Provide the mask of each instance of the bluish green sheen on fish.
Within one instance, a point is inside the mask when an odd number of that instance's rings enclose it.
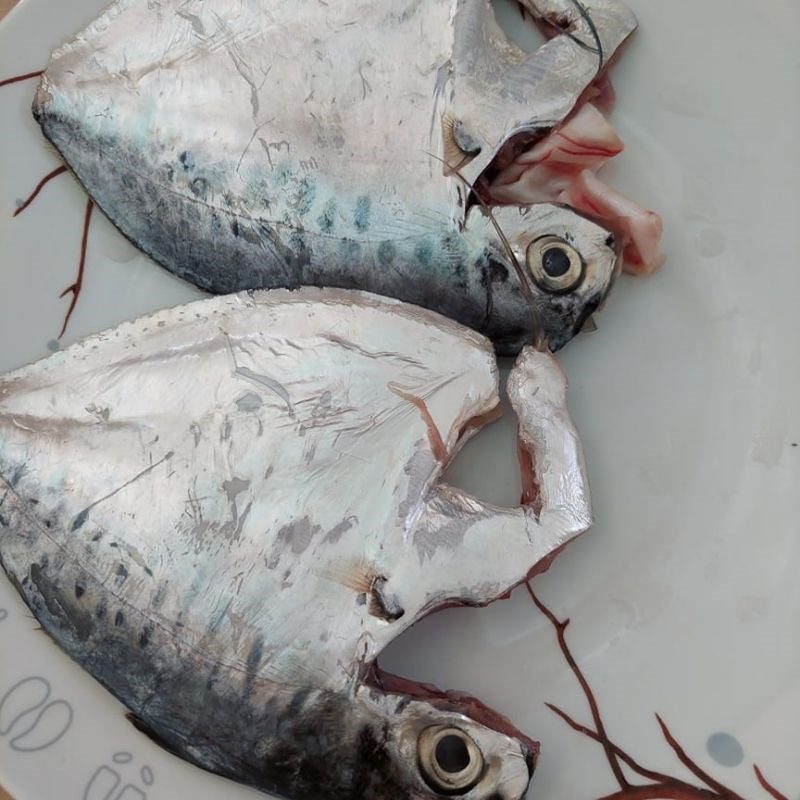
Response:
[[[422,617],[451,604],[483,605],[504,595],[592,523],[580,443],[565,408],[565,379],[551,355],[526,347],[511,372],[507,388],[518,422],[525,504],[518,508],[494,507],[442,482],[442,471],[465,441],[498,410],[498,371],[489,340],[430,311],[359,292],[303,289],[228,296],[164,311],[99,335],[0,379],[0,560],[47,634],[127,706],[136,725],[174,753],[210,771],[297,800],[425,800],[455,795],[466,800],[521,800],[539,752],[537,744],[473,698],[404,680],[382,672],[375,661],[385,646]]]
[[[431,308],[488,335],[501,352],[517,353],[541,322],[552,350],[566,343],[607,295],[619,265],[618,244],[605,228],[565,205],[543,203],[495,209],[493,224],[483,204],[492,204],[491,177],[566,121],[636,25],[635,17],[617,0],[526,0],[525,7],[554,37],[530,55],[511,43],[497,24],[489,0],[349,0],[333,3],[303,0],[118,0],[88,28],[54,53],[38,91],[34,111],[43,129],[100,208],[139,247],[176,274],[212,292],[311,285],[368,290]],[[535,280],[532,298],[521,291],[515,260],[536,279],[542,271],[540,241],[567,253],[572,268],[556,280]],[[458,173],[478,190],[469,190]]]

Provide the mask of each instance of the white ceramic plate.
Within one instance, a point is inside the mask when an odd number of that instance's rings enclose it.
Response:
[[[800,798],[800,398],[797,305],[800,294],[800,149],[799,12],[793,0],[631,1],[642,26],[614,73],[620,102],[613,120],[629,148],[610,171],[609,182],[664,214],[669,262],[653,279],[623,279],[599,320],[600,330],[573,343],[561,358],[571,380],[570,405],[585,442],[597,518],[595,529],[567,550],[534,588],[559,617],[571,617],[567,642],[594,690],[609,737],[640,763],[673,779],[700,783],[669,748],[653,714],[659,711],[693,763],[746,798],[770,798],[757,783],[753,763],[791,800]],[[91,224],[84,289],[64,339],[56,341],[68,301],[58,294],[74,280],[86,198],[70,176],[53,181],[27,211],[12,221],[17,202],[58,163],[29,114],[34,81],[0,89],[0,370],[14,368],[85,335],[141,313],[201,296],[135,251],[99,213]],[[0,580],[0,783],[18,800],[132,800],[240,798],[262,796],[204,773],[161,751],[126,722],[121,706],[43,636],[5,578]],[[381,664],[395,673],[473,692],[544,743],[532,794],[545,800],[696,797],[669,789],[621,793],[600,745],[570,728],[543,704],[551,700],[584,724],[592,725],[587,703],[565,661],[552,626],[520,589],[509,600],[483,610],[452,610],[428,619],[391,647]],[[52,47],[82,28],[106,0],[24,0],[0,26],[0,78],[42,68]],[[513,425],[508,419],[469,444],[450,479],[493,501],[512,505],[519,496]],[[633,783],[652,783],[628,771]]]

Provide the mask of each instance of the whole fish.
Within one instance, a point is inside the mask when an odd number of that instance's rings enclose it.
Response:
[[[498,412],[498,370],[489,340],[432,312],[360,292],[304,289],[233,295],[163,311],[98,335],[0,379],[0,555],[3,567],[41,624],[60,646],[126,705],[135,724],[174,753],[210,771],[297,800],[421,800],[454,795],[472,800],[517,800],[526,793],[538,745],[475,699],[387,675],[375,662],[382,649],[417,620],[447,605],[485,605],[548,564],[558,550],[592,523],[580,444],[565,407],[565,378],[550,355],[528,347],[518,357],[507,386],[518,420],[524,499],[522,508],[496,508],[442,482],[442,471],[464,441]]]
[[[618,0],[528,0],[523,4],[552,38],[531,54],[511,44],[497,23],[490,0],[402,0],[387,4],[363,0],[323,3],[313,0],[117,0],[89,27],[54,53],[35,97],[34,112],[45,133],[102,210],[134,244],[176,274],[211,292],[310,285],[362,289],[431,308],[490,336],[500,353],[516,353],[532,337],[531,301],[553,351],[567,343],[605,298],[620,267],[620,253],[630,226],[616,224],[630,210],[574,201],[572,209],[558,191],[544,198],[517,174],[526,154],[570,121],[571,115],[595,95],[611,59],[636,27],[635,16]],[[531,272],[536,284],[532,299],[521,293],[515,262]],[[517,190],[510,201],[509,168]]]

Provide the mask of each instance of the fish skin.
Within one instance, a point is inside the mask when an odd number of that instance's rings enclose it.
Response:
[[[305,289],[221,297],[154,314],[94,337],[0,379],[0,561],[47,634],[128,707],[137,725],[174,753],[210,771],[296,800],[395,797],[424,800],[437,796],[420,776],[416,747],[420,732],[433,725],[452,725],[472,737],[488,764],[484,777],[463,798],[523,797],[534,765],[538,745],[473,699],[382,676],[374,660],[386,645],[421,617],[451,603],[484,604],[505,594],[592,522],[581,448],[565,407],[565,379],[550,355],[526,348],[509,378],[509,392],[539,489],[537,507],[506,509],[489,506],[439,481],[447,462],[498,402],[496,363],[488,339],[436,314],[366,293]]]
[[[500,236],[456,175],[445,175],[442,119],[455,116],[482,151],[461,170],[470,182],[477,182],[497,160],[560,125],[602,68],[597,56],[575,42],[587,33],[572,19],[573,36],[558,35],[530,56],[510,45],[494,21],[488,0],[409,0],[389,6],[358,0],[324,6],[310,0],[298,3],[164,0],[156,5],[139,0],[118,0],[82,33],[54,53],[34,100],[34,113],[43,130],[100,208],[135,245],[178,276],[214,293],[313,285],[370,291],[431,308],[490,336],[501,354],[515,354],[532,339],[534,323],[512,261]],[[614,280],[618,253],[602,247],[581,253],[587,262],[604,262],[601,288],[580,286],[558,298],[536,288],[533,298],[552,350],[562,347],[575,333],[589,306],[599,306]],[[635,19],[617,0],[593,0],[587,8],[597,14],[609,58],[635,26]],[[548,234],[536,209],[520,208],[512,231],[497,219],[519,262],[531,241]],[[556,205],[560,226],[588,237],[597,224],[568,207]],[[574,16],[576,6],[567,0],[528,3],[535,14],[551,19]],[[472,40],[483,42],[477,61]]]

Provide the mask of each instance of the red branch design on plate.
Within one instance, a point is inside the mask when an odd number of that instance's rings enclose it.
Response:
[[[69,294],[71,298],[58,338],[63,338],[81,293],[86,262],[89,230],[92,213],[95,206],[93,200],[88,199],[84,215],[84,220],[78,269],[76,280],[58,296],[62,298]],[[47,184],[60,175],[68,172],[67,166],[63,165],[54,169],[41,179],[30,194],[15,211],[13,215],[15,217],[27,209]],[[40,70],[0,80],[0,88],[8,85],[40,77],[44,71]]]
[[[672,733],[661,716],[656,714],[656,719],[666,742],[682,765],[694,775],[702,785],[697,785],[648,768],[639,763],[623,749],[612,741],[604,726],[596,697],[586,677],[574,657],[566,639],[566,631],[571,619],[560,620],[537,597],[530,584],[526,583],[527,590],[533,602],[554,627],[562,654],[578,682],[587,701],[593,721],[593,728],[578,722],[557,706],[551,703],[545,704],[574,730],[601,744],[612,772],[620,789],[597,800],[746,800],[742,796],[707,773],[690,757]],[[767,780],[759,767],[753,764],[753,769],[760,784],[766,793],[775,800],[790,800],[787,796],[779,791]],[[626,776],[623,765],[641,777],[647,779],[647,783],[633,784]]]

